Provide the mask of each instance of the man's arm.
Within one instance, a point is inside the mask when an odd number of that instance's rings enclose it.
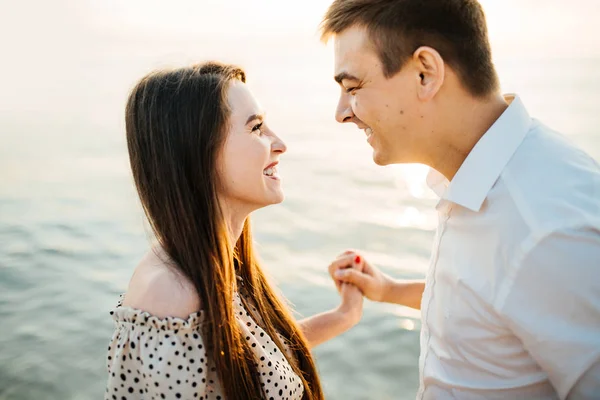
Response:
[[[567,400],[593,399],[596,396],[600,395],[600,360],[598,360],[578,381],[568,395]]]
[[[530,355],[546,373],[561,399],[583,399],[582,394],[600,393],[600,291],[600,228],[590,226],[579,226],[550,233],[525,254],[517,269],[514,277],[503,291],[506,295],[496,301],[495,305],[501,315],[505,318],[510,329],[519,338]]]
[[[389,284],[388,288],[381,302],[397,304],[420,310],[422,297],[425,286],[425,280],[392,280]]]
[[[343,283],[349,283],[357,286],[367,298],[374,301],[398,304],[417,309],[420,309],[421,300],[425,285],[425,280],[396,280],[383,273],[378,269],[366,261],[363,256],[354,251],[347,251],[335,260],[329,267],[329,272],[337,287]]]

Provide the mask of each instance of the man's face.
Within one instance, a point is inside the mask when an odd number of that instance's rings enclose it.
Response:
[[[410,61],[396,74],[388,79],[384,76],[382,64],[370,40],[366,29],[359,26],[353,26],[335,36],[335,78],[341,87],[341,93],[336,112],[336,120],[341,123],[352,122],[367,133],[367,140],[373,149],[373,160],[380,165],[397,163],[419,162],[420,135],[417,128],[422,126],[419,122],[422,118],[417,92],[420,80],[420,72]],[[421,142],[426,138],[421,137]]]

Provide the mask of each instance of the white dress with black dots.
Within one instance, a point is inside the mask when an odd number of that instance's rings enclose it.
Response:
[[[121,301],[112,312],[116,327],[108,349],[108,383],[104,400],[158,399],[198,399],[211,400],[224,399],[215,369],[209,365],[201,335],[202,312],[191,314],[187,320],[171,317],[161,319],[143,311],[121,306]],[[262,328],[258,326],[243,306],[240,296],[236,293],[234,300],[237,321],[243,333],[250,344],[259,364],[258,369],[268,400],[298,400],[302,398],[304,389],[300,378],[294,373],[285,357]],[[286,340],[279,335],[285,351],[289,354]]]

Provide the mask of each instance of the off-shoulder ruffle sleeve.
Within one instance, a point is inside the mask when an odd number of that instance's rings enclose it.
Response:
[[[199,313],[191,314],[187,320],[170,317],[161,319],[142,311],[119,306],[111,312],[116,324],[115,330],[108,348],[108,382],[105,399],[109,400],[136,399],[204,399],[206,395],[208,362],[201,334],[202,315]]]

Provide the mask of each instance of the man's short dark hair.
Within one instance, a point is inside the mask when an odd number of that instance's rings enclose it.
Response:
[[[446,64],[450,66],[458,75],[464,87],[473,95],[479,97],[487,96],[497,90],[499,86],[498,80],[492,60],[484,12],[478,1],[474,0],[335,0],[329,8],[322,22],[322,39],[327,40],[330,36],[338,34],[352,26],[361,26],[365,27],[383,65],[384,75],[388,78],[396,74],[419,47],[428,46],[438,51]]]

